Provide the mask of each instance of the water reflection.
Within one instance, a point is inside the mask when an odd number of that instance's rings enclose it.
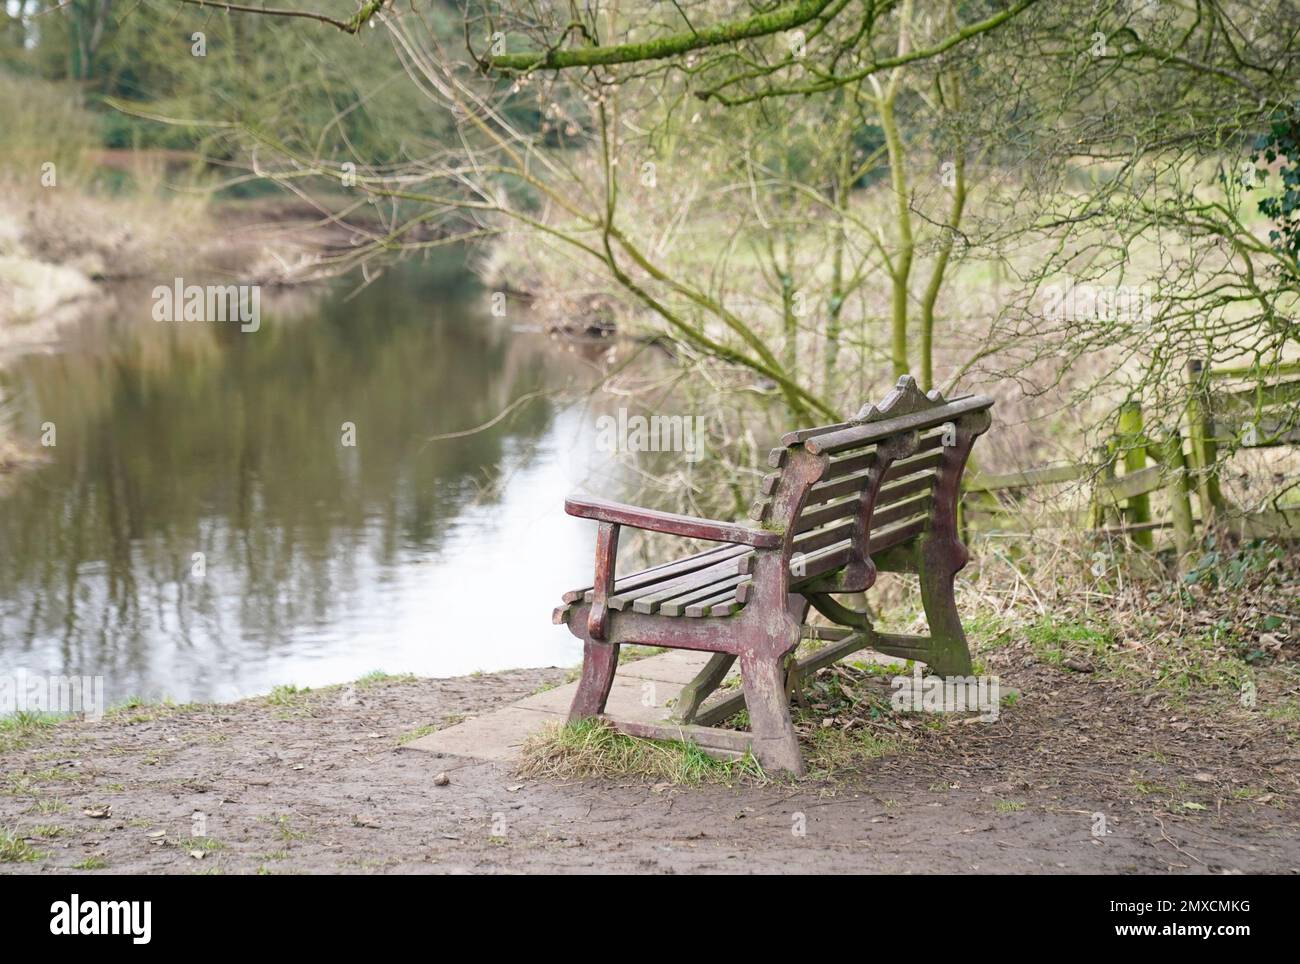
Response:
[[[592,412],[547,398],[527,404],[489,431],[447,441],[428,439],[488,422],[522,394],[591,383],[592,369],[539,336],[516,332],[484,312],[485,299],[473,288],[418,268],[383,280],[348,300],[332,295],[306,310],[264,300],[261,331],[242,335],[236,327],[150,321],[147,287],[119,291],[113,317],[87,327],[69,351],[22,359],[0,378],[16,412],[13,429],[22,438],[37,439],[43,422],[55,422],[58,437],[49,464],[19,478],[0,502],[0,672],[103,674],[110,701],[133,695],[228,700],[280,684],[317,685],[350,679],[374,669],[436,675],[576,661],[574,639],[546,620],[561,591],[589,578],[592,534],[559,511],[563,495],[588,478]],[[347,422],[355,424],[356,447],[340,444]]]

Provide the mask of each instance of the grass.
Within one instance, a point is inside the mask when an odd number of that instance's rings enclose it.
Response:
[[[186,852],[195,851],[206,853],[214,852],[224,848],[224,844],[212,837],[190,837],[177,842],[176,846]]]
[[[637,645],[624,645],[620,647],[619,658],[620,663],[632,662],[668,652],[668,648]]]
[[[742,780],[765,781],[767,776],[749,754],[737,760],[720,760],[710,756],[694,743],[663,742],[633,738],[618,732],[598,720],[582,720],[571,724],[554,724],[532,737],[524,746],[518,772],[525,777],[556,779],[581,779],[629,776],[681,786],[695,786],[708,783],[731,785]]]
[[[55,714],[29,711],[20,711],[0,718],[0,753],[26,748],[63,718]]]
[[[40,815],[47,815],[66,812],[70,809],[69,805],[61,801],[52,799],[38,799],[28,808],[27,812]]]
[[[108,708],[105,713],[105,718],[117,720],[130,724],[146,723],[174,713],[183,708],[168,696],[154,701],[138,696],[131,696]]]
[[[901,745],[893,738],[879,736],[868,729],[846,731],[833,727],[814,729],[806,736],[804,749],[805,761],[809,775],[816,777],[825,777],[844,772],[898,750]]]
[[[108,867],[107,861],[101,857],[95,856],[89,856],[80,862],[73,865],[73,869],[86,871],[101,870]]]
[[[263,818],[269,821],[273,820],[276,832],[280,839],[287,843],[307,839],[307,833],[293,829],[290,816],[286,814],[280,814],[272,818]]]
[[[399,739],[399,744],[404,745],[418,739],[428,735],[436,731],[437,727],[431,724],[427,724],[419,727],[414,730],[404,734]]]
[[[21,835],[20,837],[15,830],[6,830],[0,829],[0,863],[33,862],[41,859],[46,855],[34,849]]]
[[[390,674],[381,670],[374,670],[356,679],[356,687],[364,689],[383,684],[413,682],[417,680],[416,676],[410,673]]]
[[[1068,619],[1052,616],[1046,616],[1024,627],[1024,634],[1034,654],[1039,660],[1052,665],[1060,665],[1070,658],[1103,658],[1112,640],[1108,634],[1080,620]]]
[[[60,826],[47,824],[43,824],[32,827],[32,835],[44,839],[52,839],[67,834],[76,832]]]
[[[310,688],[300,688],[292,684],[276,685],[265,698],[268,704],[277,706],[294,707],[300,706],[305,702],[307,695],[311,692]]]

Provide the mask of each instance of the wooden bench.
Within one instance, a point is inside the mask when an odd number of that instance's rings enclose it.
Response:
[[[801,676],[862,648],[925,662],[938,675],[969,675],[970,657],[953,593],[954,576],[969,558],[955,526],[961,476],[974,440],[989,428],[992,399],[974,394],[945,400],[936,392],[924,395],[909,375],[878,405],[864,407],[852,421],[788,433],[768,459],[772,468],[750,513],[753,524],[712,521],[576,496],[565,501],[568,514],[598,521],[593,585],[567,593],[553,617],[584,641],[583,673],[570,711],[570,720],[603,714],[623,643],[714,652],[714,657],[682,692],[674,709],[681,726],[611,723],[637,735],[672,739],[685,737],[725,754],[751,750],[765,769],[803,773],[803,764],[789,712],[789,699]],[[834,599],[836,594],[863,592],[873,585],[878,570],[917,572],[930,635],[908,636],[876,632],[865,615]],[[634,573],[615,576],[616,552],[622,525],[718,543],[716,547]],[[751,728],[749,735],[702,725],[725,717],[699,710],[738,657]],[[813,637],[833,642],[802,663],[788,666],[787,657],[802,639]],[[834,625],[804,626],[810,606]],[[723,711],[742,708],[736,698]]]

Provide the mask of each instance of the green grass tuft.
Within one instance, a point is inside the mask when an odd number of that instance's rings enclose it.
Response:
[[[34,849],[21,835],[20,837],[16,831],[0,829],[0,863],[33,862],[41,859],[46,855]]]
[[[532,737],[524,746],[519,772],[524,777],[559,779],[578,779],[629,776],[676,785],[693,786],[708,783],[733,784],[741,780],[765,781],[766,777],[758,763],[748,754],[737,760],[720,760],[708,755],[697,744],[655,741],[635,738],[620,733],[599,720],[584,720],[569,724],[554,724]]]

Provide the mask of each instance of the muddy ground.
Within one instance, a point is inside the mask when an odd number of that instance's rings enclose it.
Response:
[[[136,707],[99,722],[66,722],[14,739],[0,757],[0,823],[14,849],[34,848],[37,858],[0,863],[0,872],[202,873],[541,872],[759,872],[1300,873],[1296,726],[1248,710],[1203,712],[1104,679],[1007,655],[994,669],[1023,695],[996,723],[918,727],[916,739],[831,780],[672,788],[633,778],[560,784],[519,778],[509,766],[447,758],[405,748],[403,739],[502,705],[566,677],[566,669],[529,670],[445,680],[391,679],[217,706]],[[1106,835],[1095,834],[1098,812],[1106,816]]]

